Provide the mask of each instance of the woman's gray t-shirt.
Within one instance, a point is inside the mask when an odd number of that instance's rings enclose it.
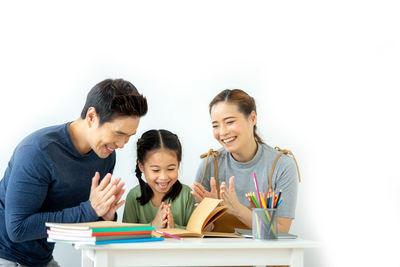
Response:
[[[248,207],[251,206],[245,194],[251,192],[256,192],[256,188],[254,183],[253,172],[257,173],[256,174],[260,192],[267,192],[270,173],[275,159],[280,152],[266,144],[257,143],[258,147],[256,154],[252,160],[248,162],[239,162],[234,159],[231,154],[222,148],[218,150],[221,154],[217,159],[218,169],[218,182],[220,186],[224,180],[229,186],[229,177],[234,176],[234,181],[236,193],[240,203]],[[279,217],[291,218],[295,218],[295,213],[297,197],[297,170],[293,158],[286,155],[282,155],[277,162],[272,179],[272,190],[278,192],[282,190],[283,201],[279,207]],[[203,183],[206,190],[210,191],[210,187],[209,182],[211,177],[214,177],[214,163],[210,156],[207,164],[207,168]],[[202,179],[206,160],[207,159],[203,159],[198,169],[196,176],[195,181],[200,183]]]

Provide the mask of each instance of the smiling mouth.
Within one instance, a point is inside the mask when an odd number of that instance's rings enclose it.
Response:
[[[165,182],[159,183],[161,182],[156,182],[157,185],[160,189],[164,190],[168,189],[170,182]]]
[[[115,149],[111,148],[106,145],[105,144],[105,148],[108,153],[112,153]]]
[[[237,139],[236,135],[235,137],[225,138],[227,139],[222,139],[222,142],[226,144],[230,143]]]

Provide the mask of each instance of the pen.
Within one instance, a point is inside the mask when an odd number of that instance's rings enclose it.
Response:
[[[165,236],[166,236],[180,240],[184,239],[182,238],[181,237],[166,233],[167,232],[163,232],[158,230],[154,230],[154,232],[161,234]]]

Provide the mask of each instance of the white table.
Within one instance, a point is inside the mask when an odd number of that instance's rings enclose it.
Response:
[[[267,241],[263,241],[240,238],[185,238],[181,240],[167,238],[163,241],[159,242],[120,244],[99,245],[97,246],[75,244],[75,248],[82,250],[82,267],[95,266],[95,267],[122,266],[224,266],[228,265],[232,266],[255,265],[287,265],[295,267],[303,267],[303,256],[305,248],[314,248],[318,246],[317,242],[300,239]]]

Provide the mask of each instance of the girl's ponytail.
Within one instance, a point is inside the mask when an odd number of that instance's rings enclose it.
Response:
[[[137,162],[135,172],[138,179],[141,191],[141,196],[137,198],[141,205],[145,205],[151,199],[153,195],[153,192],[149,185],[145,182],[143,180],[141,177],[142,173],[139,167],[139,165]]]

